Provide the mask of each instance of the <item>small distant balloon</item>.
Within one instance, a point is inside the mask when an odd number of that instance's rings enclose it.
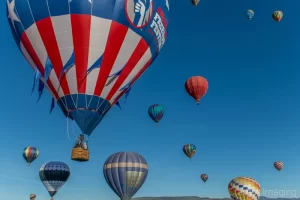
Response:
[[[260,196],[260,187],[259,183],[255,180],[251,178],[247,177],[238,177],[234,179],[229,183],[228,188],[229,193],[232,199],[237,200],[258,200]]]
[[[30,196],[30,200],[35,200],[36,199],[36,195],[34,194],[30,194],[29,198]]]
[[[201,174],[201,180],[202,178],[203,182],[206,182],[208,178],[208,175],[206,174]]]
[[[245,12],[246,17],[250,20],[252,19],[254,15],[254,11],[250,9],[246,11]]]
[[[185,86],[186,92],[196,100],[197,104],[199,104],[200,100],[206,93],[208,89],[208,82],[204,77],[198,76],[195,76],[191,77],[186,81]]]
[[[39,155],[39,150],[37,148],[29,146],[29,147],[24,148],[23,153],[23,157],[26,161],[28,163],[28,167]]]
[[[275,11],[272,15],[273,20],[278,21],[276,22],[280,22],[282,20],[283,16],[283,12],[281,11]]]
[[[191,0],[191,3],[195,6],[197,6],[199,4],[200,0]]]
[[[281,171],[283,169],[284,165],[284,163],[280,161],[276,161],[275,163],[274,161],[274,167],[279,171]]]
[[[183,151],[188,158],[189,156],[190,160],[194,155],[196,152],[196,146],[193,144],[187,144],[183,146]]]
[[[163,116],[165,111],[163,107],[164,106],[162,106],[158,104],[155,104],[151,105],[148,109],[148,113],[151,119],[155,122],[156,122],[156,124],[157,126],[160,120],[161,120]]]

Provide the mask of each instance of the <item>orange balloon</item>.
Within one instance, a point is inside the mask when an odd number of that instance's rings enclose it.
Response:
[[[188,94],[194,98],[196,101],[198,105],[200,101],[200,100],[206,93],[208,89],[208,82],[204,77],[198,76],[193,76],[187,80],[185,84],[185,88]]]

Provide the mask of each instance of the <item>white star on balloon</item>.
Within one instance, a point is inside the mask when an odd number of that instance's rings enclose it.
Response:
[[[15,0],[12,0],[10,4],[9,1],[10,0],[7,0],[8,16],[8,17],[11,21],[12,24],[15,30],[14,20],[15,21],[20,22],[20,20],[15,12]]]

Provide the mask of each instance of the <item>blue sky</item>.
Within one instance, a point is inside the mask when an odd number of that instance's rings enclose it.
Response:
[[[1,139],[0,190],[1,198],[9,200],[26,199],[31,192],[37,194],[39,200],[49,199],[48,193],[39,179],[38,172],[42,164],[49,161],[63,161],[69,165],[72,173],[69,180],[56,196],[57,200],[75,200],[118,199],[105,182],[102,170],[104,162],[109,155],[119,151],[134,151],[144,156],[149,166],[149,174],[147,180],[136,196],[168,196],[189,195],[216,197],[228,197],[227,186],[230,180],[238,176],[249,176],[256,179],[264,190],[297,190],[300,186],[299,149],[300,92],[299,71],[300,31],[298,17],[300,0],[263,0],[234,0],[230,1],[214,0],[202,0],[196,9],[186,0],[170,1],[171,17],[167,42],[155,62],[136,83],[122,111],[116,107],[111,110],[92,135],[90,141],[91,160],[86,163],[79,163],[69,160],[73,143],[69,141],[66,132],[66,120],[57,106],[49,116],[51,98],[48,92],[44,93],[40,102],[36,105],[37,94],[30,96],[32,84],[33,72],[19,51],[11,35],[5,11],[5,3],[1,4],[0,24],[2,28],[0,40],[0,53],[2,70],[0,81],[2,91],[0,124]],[[198,107],[184,89],[184,82],[192,75],[201,75],[209,80],[209,90]],[[167,112],[157,128],[147,115],[148,106],[155,103],[162,104]],[[41,153],[39,158],[28,168],[22,157],[23,148],[30,145],[38,147]],[[197,151],[191,163],[182,151],[182,146],[186,143],[194,143],[197,147]],[[282,10],[284,14],[283,20],[278,24],[272,20],[271,15],[274,10]],[[283,160],[285,167],[281,173],[272,168],[275,160]],[[250,8],[256,12],[251,22],[246,19],[243,12]],[[204,184],[200,179],[200,173],[207,173],[210,179]]]

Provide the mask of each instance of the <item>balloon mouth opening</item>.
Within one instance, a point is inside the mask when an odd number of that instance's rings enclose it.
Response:
[[[82,108],[78,108],[71,111],[71,109],[68,113],[71,117],[71,119],[75,121],[80,129],[82,133],[79,136],[81,135],[81,137],[88,138],[101,121],[105,115],[106,114],[102,114],[95,110],[91,109]]]
[[[57,102],[59,106],[63,112],[65,116],[75,121],[81,130],[83,134],[90,135],[101,121],[106,114],[110,109],[112,105],[109,101],[100,97],[92,95],[84,94],[73,94],[71,95],[67,95],[59,98]]]
[[[70,118],[74,117],[69,114],[75,111],[88,111],[99,114],[104,116],[112,106],[110,102],[105,99],[102,98],[97,96],[84,94],[74,94],[70,95],[67,95],[62,97],[57,100],[57,102],[59,106],[65,115],[65,116]]]

